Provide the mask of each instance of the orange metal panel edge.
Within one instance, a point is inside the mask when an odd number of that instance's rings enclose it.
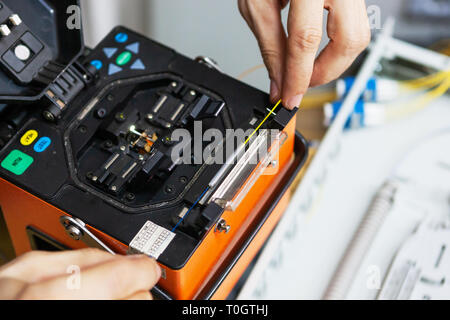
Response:
[[[223,300],[227,298],[243,274],[257,254],[281,218],[289,203],[291,196],[288,191],[282,198],[267,220],[252,241],[252,242],[239,259],[220,286],[210,299],[212,300]]]

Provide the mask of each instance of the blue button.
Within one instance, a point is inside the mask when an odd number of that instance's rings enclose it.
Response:
[[[116,48],[104,48],[103,51],[107,58],[111,58],[116,53],[118,49]]]
[[[95,67],[98,71],[99,70],[103,67],[103,63],[99,60],[93,60],[92,62],[91,60],[91,65]]]
[[[119,72],[123,70],[123,69],[116,65],[111,63],[109,66],[108,73],[108,75],[112,75]]]
[[[43,137],[39,139],[34,146],[34,151],[38,153],[40,153],[44,151],[49,147],[51,143],[51,139],[48,137]]]
[[[124,43],[128,41],[128,35],[125,33],[119,33],[115,36],[115,40],[119,43]]]
[[[146,68],[141,59],[137,59],[131,66],[130,68],[133,70],[145,70]]]
[[[126,47],[127,50],[132,52],[136,54],[140,53],[139,52],[140,45],[137,41],[136,43],[131,44]]]

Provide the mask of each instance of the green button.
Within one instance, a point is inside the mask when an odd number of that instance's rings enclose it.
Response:
[[[33,162],[34,160],[32,157],[18,150],[14,150],[2,161],[1,166],[5,169],[17,175],[22,175],[29,167]]]
[[[131,58],[132,58],[132,54],[130,52],[126,51],[122,53],[117,57],[116,62],[119,66],[121,66],[125,65],[130,62]]]

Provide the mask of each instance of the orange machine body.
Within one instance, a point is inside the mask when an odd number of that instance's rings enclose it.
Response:
[[[225,211],[222,217],[232,227],[228,233],[218,232],[213,229],[208,232],[194,253],[183,268],[176,270],[169,269],[163,264],[164,276],[157,285],[176,299],[191,299],[202,298],[201,293],[205,291],[208,284],[214,280],[220,270],[232,258],[236,251],[252,230],[273,199],[273,195],[283,182],[290,166],[293,161],[293,153],[295,138],[295,118],[293,118],[283,131],[287,134],[287,139],[281,147],[278,155],[279,169],[276,175],[261,175],[235,211]],[[67,248],[78,249],[86,247],[83,242],[74,240],[69,237],[59,222],[59,218],[64,215],[70,216],[69,212],[64,212],[33,195],[5,180],[0,179],[0,203],[17,256],[33,249],[26,229],[32,227]],[[287,192],[280,200],[277,205],[225,279],[210,297],[217,299],[225,299],[259,250],[276,225],[288,203],[289,195]],[[88,227],[94,234],[114,251],[124,255],[129,247],[102,232],[100,228]]]

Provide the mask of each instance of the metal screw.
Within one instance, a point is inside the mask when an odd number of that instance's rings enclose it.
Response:
[[[43,117],[48,121],[53,122],[55,121],[55,117],[54,116],[51,112],[47,111],[44,111],[43,113]]]
[[[140,161],[144,160],[144,156],[143,155],[139,155],[139,160],[142,160]]]
[[[195,96],[196,94],[197,93],[193,90],[191,90],[190,93],[191,96]]]
[[[80,230],[76,227],[71,225],[66,229],[66,233],[73,239],[77,241],[81,239],[82,234],[81,230]]]
[[[126,149],[126,147],[125,146],[121,146],[120,149],[121,151],[125,151]]]
[[[183,177],[180,177],[179,181],[184,184],[185,183],[187,182],[187,177],[181,176]]]
[[[153,119],[153,115],[152,114],[148,114],[147,117],[147,119],[152,120]]]
[[[117,191],[117,187],[116,186],[112,186],[111,189],[113,191]]]
[[[227,224],[227,222],[223,219],[221,220],[220,220],[216,226],[215,231],[228,233],[230,231],[231,227],[231,226]]]
[[[108,140],[106,142],[105,140],[104,147],[109,148],[111,148],[113,144],[112,141]]]
[[[98,109],[96,112],[96,116],[100,119],[102,119],[106,117],[107,113],[106,109],[102,108]]]
[[[129,201],[131,201],[135,200],[135,194],[131,193],[127,193],[126,195],[126,199]]]
[[[177,85],[177,83],[176,82],[172,82],[171,85],[172,87],[176,87]]]

